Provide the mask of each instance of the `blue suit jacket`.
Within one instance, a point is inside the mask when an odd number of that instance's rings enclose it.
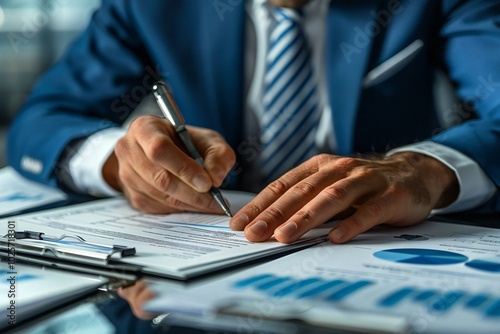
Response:
[[[348,155],[358,152],[383,152],[390,148],[427,139],[449,146],[474,158],[498,187],[500,179],[500,1],[396,1],[367,1],[333,0],[329,8],[326,41],[326,73],[339,155]],[[56,186],[54,171],[61,152],[71,140],[89,135],[101,129],[120,125],[150,89],[155,79],[160,77],[171,84],[180,107],[190,124],[211,128],[220,132],[239,153],[244,152],[242,117],[244,106],[244,78],[245,12],[244,1],[171,0],[121,1],[104,0],[102,7],[93,17],[90,26],[71,46],[62,59],[41,78],[10,129],[8,149],[9,163],[27,177]],[[460,98],[466,101],[465,123],[441,132],[435,109],[432,89],[434,70],[440,66],[450,75]],[[366,73],[418,39],[422,40],[425,46],[404,68],[382,82],[367,88],[361,85]],[[491,200],[488,206],[500,208],[498,197]]]

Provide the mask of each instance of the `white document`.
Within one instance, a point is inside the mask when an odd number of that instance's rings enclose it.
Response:
[[[8,264],[2,261],[0,264],[0,288],[2,295],[0,299],[0,328],[8,328],[12,325],[21,321],[26,320],[42,312],[45,312],[55,308],[63,303],[78,299],[86,294],[97,291],[97,288],[105,284],[107,280],[93,276],[79,275],[47,269],[42,269],[19,264]]]
[[[164,215],[145,214],[131,208],[123,197],[102,200],[24,215],[4,219],[14,222],[16,231],[27,230],[41,232],[51,236],[68,235],[77,235],[90,242],[108,245],[122,245],[136,248],[136,255],[122,258],[115,261],[140,267],[143,272],[183,279],[269,255],[325,240],[330,227],[325,227],[311,231],[294,245],[287,245],[274,241],[255,243],[247,241],[242,232],[232,231],[229,226],[229,217],[222,215],[214,215],[187,213]],[[0,226],[0,235],[7,234],[7,224]],[[227,197],[231,203],[231,193],[225,192]],[[242,195],[238,193],[237,200],[241,203]],[[232,209],[239,203],[233,203]]]
[[[60,190],[56,189],[28,180],[20,175],[11,167],[5,167],[0,170],[0,215],[12,214],[23,210],[38,207],[44,205],[61,201],[67,199],[67,195]]]
[[[500,230],[469,226],[430,222],[426,222],[413,227],[401,228],[381,227],[361,235],[345,245],[335,245],[327,242],[210,283],[182,289],[155,284],[151,286],[158,296],[147,305],[146,311],[184,315],[213,316],[219,314],[236,314],[238,328],[245,332],[259,332],[259,319],[299,319],[315,324],[323,324],[372,332],[406,332],[400,321],[402,316],[412,333],[500,333]]]

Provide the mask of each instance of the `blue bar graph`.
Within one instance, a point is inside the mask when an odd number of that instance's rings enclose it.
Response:
[[[486,301],[490,299],[489,298],[487,295],[481,294],[479,295],[473,296],[465,303],[465,307],[468,308],[476,308],[480,307],[485,304]]]
[[[500,317],[500,299],[498,299],[495,301],[486,309],[485,314],[488,317]]]
[[[289,297],[296,299],[311,299],[335,303],[343,300],[366,287],[373,286],[377,282],[368,280],[357,280],[333,279],[329,280],[319,277],[306,277],[302,279],[275,275],[266,273],[245,278],[234,283],[233,287],[240,289],[252,289],[260,292],[267,296],[276,298]],[[394,289],[383,296],[375,303],[379,306],[388,309],[411,304],[420,305],[425,308],[431,313],[438,315],[444,314],[461,305],[462,310],[468,310],[476,312],[486,318],[500,318],[500,297],[490,295],[486,293],[472,293],[460,290],[442,290],[407,286]]]
[[[403,287],[389,293],[384,297],[379,300],[377,304],[382,307],[391,308],[396,306],[404,301],[414,304],[420,304],[427,308],[430,313],[437,314],[443,314],[450,311],[454,305],[462,304],[464,309],[473,310],[482,314],[486,317],[500,317],[500,298],[487,295],[483,293],[474,295],[468,293],[464,291],[457,290],[447,291],[439,291],[428,289],[419,290],[412,287]]]
[[[415,295],[414,300],[414,301],[421,302],[429,300],[432,297],[436,296],[438,293],[437,291],[433,290],[425,290]]]
[[[321,279],[317,278],[309,278],[291,284],[280,289],[275,291],[273,294],[274,297],[280,297],[290,295],[307,286],[316,283],[321,282]]]
[[[438,313],[444,313],[448,311],[456,302],[462,298],[465,294],[461,291],[455,290],[457,291],[451,291],[443,293],[439,298],[433,299],[429,305],[429,310]]]
[[[396,291],[379,301],[378,305],[385,307],[392,307],[394,306],[403,300],[408,296],[414,293],[416,291],[412,288],[403,288]]]
[[[329,296],[330,297],[325,298],[329,301],[339,301],[345,298],[351,294],[361,289],[361,288],[374,284],[370,281],[366,281],[362,280],[364,281],[358,281],[340,289]]]
[[[281,277],[270,274],[264,274],[243,279],[233,284],[234,287],[239,289],[250,288],[261,291],[269,296],[276,297],[292,296],[297,299],[310,298],[318,298],[332,302],[336,302],[346,298],[357,291],[367,286],[374,284],[372,281],[364,280],[350,282],[338,279],[327,281],[319,277],[308,277],[301,280],[293,279],[289,277]]]
[[[320,285],[316,286],[309,290],[303,292],[298,295],[298,299],[305,298],[309,298],[317,296],[329,290],[334,287],[345,284],[346,282],[342,280],[331,280],[333,281],[328,281]]]
[[[259,290],[263,290],[263,291],[271,289],[285,282],[288,282],[293,281],[288,277],[279,277],[272,279],[256,285],[256,288]]]

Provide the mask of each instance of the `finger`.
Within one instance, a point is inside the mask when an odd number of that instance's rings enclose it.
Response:
[[[128,197],[134,199],[140,200],[145,197],[135,195],[142,194],[153,198],[161,203],[162,212],[155,209],[152,213],[164,213],[166,206],[179,210],[191,210],[215,213],[223,213],[215,201],[209,194],[197,192],[164,169],[150,161],[141,150],[138,144],[129,140],[120,140],[115,148],[115,152],[120,159],[119,168],[119,179],[123,187],[128,187]],[[135,207],[144,211],[153,205],[144,202],[141,204],[136,204]]]
[[[281,225],[317,195],[327,186],[333,181],[323,172],[311,176],[301,181],[293,186],[284,194],[256,217],[245,229],[245,235],[248,240],[256,242],[269,239],[273,234],[276,228]],[[292,233],[290,229],[297,226],[293,223],[285,231]]]
[[[208,192],[212,185],[212,181],[206,171],[202,168],[174,142],[175,135],[172,131],[171,127],[165,120],[159,119],[160,123],[156,122],[148,122],[144,121],[142,127],[140,123],[132,129],[136,133],[138,142],[145,155],[150,161],[166,170],[177,177],[196,191],[201,192]],[[164,184],[167,180],[162,179],[160,174],[153,177],[160,177],[158,180],[153,179],[151,184],[161,187],[159,188],[168,186],[168,182]],[[130,126],[137,124],[134,121]]]
[[[214,131],[210,130],[192,127],[187,127],[191,130],[196,130],[188,132],[193,139],[200,153],[204,159],[205,169],[208,173],[213,181],[214,186],[219,187],[222,183],[231,169],[234,165],[236,161],[236,156],[233,150],[221,135]]]
[[[124,178],[128,186],[125,192],[132,206],[137,209],[150,213],[167,213],[188,211],[193,212],[198,212],[221,213],[221,208],[209,194],[196,192],[179,180],[172,176],[175,179],[171,181],[173,185],[173,190],[172,194],[167,194],[153,187],[141,178],[134,169],[130,169]]]
[[[257,216],[266,209],[293,186],[316,172],[317,170],[313,168],[311,160],[288,172],[277,180],[270,184],[263,190],[249,203],[242,208],[230,221],[230,227],[234,230],[244,230],[248,224],[256,219]]]
[[[332,185],[326,187],[312,200],[306,204],[284,223],[275,229],[274,234],[277,240],[284,243],[290,243],[296,241],[304,234],[310,230],[322,224],[331,218],[345,211],[374,191],[375,184],[367,182],[365,178],[358,176],[356,177],[351,177],[339,180]]]
[[[334,243],[345,243],[358,235],[365,232],[373,227],[383,223],[388,220],[392,213],[391,206],[387,197],[379,197],[368,201],[359,207],[353,215],[342,221],[334,228],[329,233],[329,239]]]

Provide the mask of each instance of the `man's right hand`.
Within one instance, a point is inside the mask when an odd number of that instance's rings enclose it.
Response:
[[[191,211],[213,213],[222,213],[221,208],[208,192],[212,186],[219,187],[235,162],[235,153],[220,134],[212,130],[187,126],[189,134],[205,163],[205,169],[201,168],[185,151],[172,126],[167,120],[154,116],[142,116],[133,121],[124,137],[117,142],[113,153],[104,164],[102,172],[106,182],[114,188],[123,192],[132,206],[139,210],[150,213],[168,213],[186,211]]]

